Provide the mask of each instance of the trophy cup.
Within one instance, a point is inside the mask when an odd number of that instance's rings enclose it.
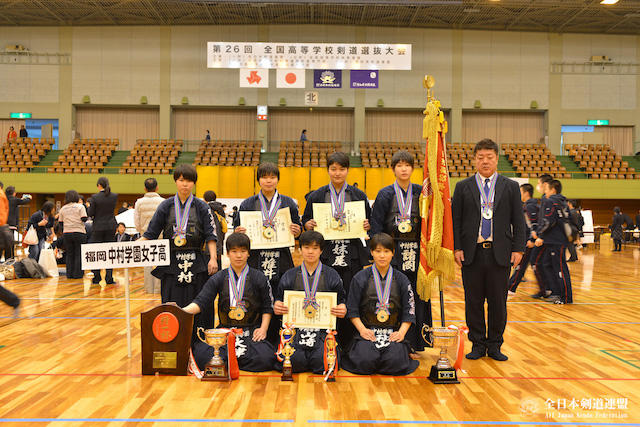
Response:
[[[324,378],[326,382],[336,382],[335,376],[337,368],[337,344],[334,331],[329,331],[326,337],[325,342],[324,363],[325,361],[325,376]]]
[[[203,376],[201,381],[226,381],[230,380],[228,366],[220,356],[220,347],[227,344],[227,331],[222,329],[205,329],[201,327],[197,327],[197,337],[203,342],[214,348],[214,357],[206,364]],[[204,332],[204,339],[203,339],[200,332]]]
[[[291,345],[293,338],[295,334],[295,330],[287,324],[281,329],[281,343],[283,346],[281,350],[281,353],[284,357],[282,374],[281,381],[293,381],[292,374],[292,366],[290,358],[294,354],[295,350]]]
[[[423,340],[434,347],[441,347],[440,355],[436,364],[431,367],[429,378],[434,384],[458,384],[459,382],[457,378],[456,371],[452,366],[447,354],[447,348],[451,347],[456,345],[459,332],[457,329],[452,329],[444,327],[435,327],[431,328],[424,326],[422,330]]]

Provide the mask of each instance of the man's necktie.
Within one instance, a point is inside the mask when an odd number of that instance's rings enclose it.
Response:
[[[488,239],[491,234],[491,219],[487,219],[482,216],[481,231],[481,235],[483,239]],[[490,179],[486,178],[483,189],[485,195],[485,199],[490,203],[489,196],[489,185]]]

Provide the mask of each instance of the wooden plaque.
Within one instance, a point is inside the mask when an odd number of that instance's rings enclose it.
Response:
[[[194,315],[190,314],[173,304],[163,304],[141,314],[142,375],[153,375],[157,373],[176,375],[187,375],[187,371],[194,319]]]

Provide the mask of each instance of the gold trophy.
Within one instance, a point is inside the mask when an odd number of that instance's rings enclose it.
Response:
[[[226,381],[230,380],[228,366],[220,356],[220,347],[227,344],[227,331],[220,329],[205,329],[201,327],[197,327],[197,337],[203,342],[214,348],[214,357],[206,364],[202,381]],[[204,339],[203,339],[200,332],[204,332]]]
[[[436,364],[431,367],[429,378],[434,384],[455,384],[459,383],[457,378],[456,371],[451,364],[447,352],[448,348],[456,346],[459,333],[458,329],[452,329],[444,327],[429,327],[425,325],[422,330],[423,339],[430,345],[441,348],[440,355]]]
[[[295,350],[291,345],[293,341],[293,337],[295,336],[295,329],[291,327],[287,324],[285,324],[280,333],[281,335],[281,342],[283,346],[281,350],[281,353],[284,357],[281,381],[293,381],[292,375],[292,371],[291,356],[294,354]]]

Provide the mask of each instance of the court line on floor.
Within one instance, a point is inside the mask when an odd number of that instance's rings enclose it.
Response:
[[[553,421],[533,422],[511,421],[462,421],[454,420],[446,421],[424,420],[307,420],[307,423],[313,424],[317,423],[338,424],[384,424],[388,425],[407,424],[436,425],[443,425],[447,424],[456,425],[487,425],[494,426],[498,425],[511,426],[523,425],[534,426],[640,426],[640,423],[601,422],[583,422]]]
[[[603,353],[618,360],[631,366],[635,368],[640,369],[640,366],[637,365],[630,362],[632,361],[625,359],[624,359],[615,355],[609,352],[624,351],[638,351],[636,350],[624,350],[626,349],[615,350],[609,349],[611,350],[599,350]]]
[[[47,422],[99,422],[103,423],[112,422],[130,422],[151,423],[158,422],[163,423],[167,422],[176,423],[288,423],[290,424],[296,422],[291,419],[224,419],[205,418],[197,419],[184,419],[162,418],[155,419],[149,418],[0,418],[0,423],[9,422],[24,423]]]

